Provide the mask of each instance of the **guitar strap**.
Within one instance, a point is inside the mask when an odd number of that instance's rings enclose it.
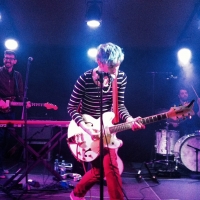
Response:
[[[119,122],[119,118],[118,105],[118,92],[117,83],[117,79],[116,77],[112,83],[112,92],[113,108],[113,112],[115,113],[115,117],[112,122],[114,123],[112,124],[117,124]]]

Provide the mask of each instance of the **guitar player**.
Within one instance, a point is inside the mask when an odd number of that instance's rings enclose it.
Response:
[[[112,43],[100,44],[97,50],[96,60],[98,65],[96,68],[87,71],[78,78],[73,89],[68,105],[68,113],[78,126],[82,129],[95,141],[97,136],[92,128],[88,126],[93,123],[86,123],[81,114],[86,114],[95,119],[100,118],[100,91],[99,76],[103,76],[103,113],[105,114],[113,109],[114,105],[112,95],[114,91],[114,81],[117,85],[116,87],[118,91],[117,104],[119,117],[124,121],[131,122],[131,128],[134,130],[145,128],[143,124],[138,121],[141,117],[134,118],[130,115],[124,104],[124,94],[127,82],[127,77],[125,73],[119,69],[121,64],[124,59],[124,54],[119,46]],[[124,198],[121,179],[118,166],[116,149],[104,148],[103,163],[104,173],[107,183],[109,195],[111,200],[123,200]],[[86,172],[80,181],[71,193],[70,196],[71,200],[85,199],[84,197],[89,189],[100,180],[100,161],[99,156],[91,162],[92,166],[90,170]],[[109,121],[109,119],[105,119],[104,122]]]
[[[8,106],[5,101],[6,100],[11,100],[15,99],[15,101],[22,101],[23,99],[23,82],[21,74],[17,71],[14,70],[14,66],[17,62],[17,58],[15,52],[10,50],[5,50],[4,53],[3,64],[4,64],[0,69],[0,120],[10,120],[15,119],[15,113],[13,108],[8,108]],[[11,128],[0,128],[0,179],[2,179],[6,178],[5,173],[8,173],[8,171],[4,169],[4,156],[6,145],[8,141],[9,135],[9,131],[15,131]]]

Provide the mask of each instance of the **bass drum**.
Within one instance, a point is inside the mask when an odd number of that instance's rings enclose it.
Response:
[[[160,129],[162,130],[157,131],[156,134],[156,153],[166,155],[168,153],[169,155],[173,155],[174,153],[174,148],[175,144],[179,138],[180,134],[178,131],[172,130]],[[167,140],[168,138],[168,142]]]
[[[196,159],[196,149],[198,150],[199,149],[200,151],[200,134],[195,133],[197,134],[192,134],[181,137],[176,143],[174,147],[174,150],[175,160],[180,163],[186,166],[189,170],[197,172],[196,171],[200,172],[200,152],[197,152],[198,154],[198,159]],[[197,167],[197,163],[198,165],[198,170]]]

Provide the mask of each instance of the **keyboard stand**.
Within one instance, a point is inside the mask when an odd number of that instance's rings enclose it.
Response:
[[[58,143],[62,141],[62,139],[66,138],[67,137],[65,133],[63,134],[62,128],[61,131],[57,132],[41,149],[39,152],[36,152],[28,143],[27,146],[27,151],[31,154],[33,155],[36,160],[36,161],[27,167],[25,163],[20,169],[18,169],[16,173],[12,176],[4,183],[2,187],[2,191],[3,191],[9,195],[11,195],[10,192],[31,170],[39,163],[42,162],[45,167],[53,174],[58,181],[61,181],[62,179],[61,175],[56,172],[45,160],[44,158],[52,149],[58,145]],[[21,145],[25,147],[25,142],[15,131],[10,134],[14,136],[14,137]],[[18,179],[14,181],[14,179],[20,174],[21,174],[18,178]]]

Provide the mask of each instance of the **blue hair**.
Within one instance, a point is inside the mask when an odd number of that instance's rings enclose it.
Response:
[[[109,42],[109,43],[102,44],[98,46],[97,50],[97,54],[96,59],[97,61],[103,64],[108,64],[110,66],[116,66],[121,64],[121,63],[124,59],[124,53],[123,53],[121,48],[118,46],[114,44]]]

